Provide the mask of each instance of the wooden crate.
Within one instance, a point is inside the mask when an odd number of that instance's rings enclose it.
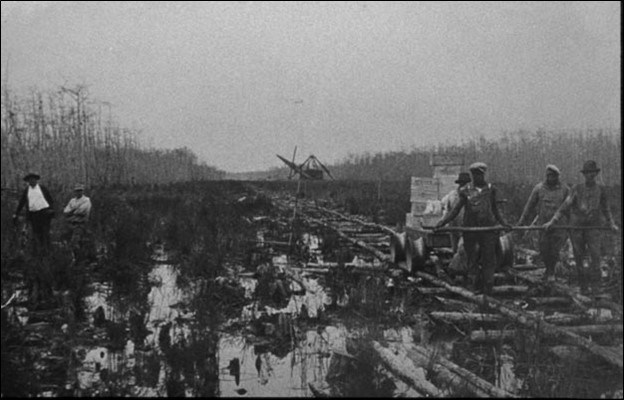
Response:
[[[439,183],[437,179],[433,178],[428,178],[412,177],[411,182],[411,193],[410,202],[425,202],[428,200],[439,200]]]

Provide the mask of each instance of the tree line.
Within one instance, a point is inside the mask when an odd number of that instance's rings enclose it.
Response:
[[[562,170],[562,180],[569,183],[576,183],[582,181],[579,172],[585,160],[596,160],[601,169],[601,178],[606,185],[621,185],[621,129],[597,129],[571,132],[567,131],[519,131],[507,133],[496,139],[476,138],[465,140],[460,143],[449,143],[426,147],[415,147],[409,151],[382,152],[350,155],[340,162],[329,167],[333,175],[338,179],[375,180],[389,181],[394,180],[406,180],[413,176],[429,177],[434,174],[430,163],[432,154],[455,154],[463,158],[465,170],[473,162],[482,161],[489,165],[488,181],[516,184],[536,182],[544,178],[546,164],[556,164]]]
[[[137,132],[120,126],[111,112],[110,104],[89,98],[87,87],[81,84],[70,88],[62,86],[56,91],[44,92],[33,88],[28,94],[20,94],[13,91],[5,84],[2,89],[1,162],[1,188],[20,188],[23,175],[29,171],[36,171],[45,176],[46,183],[54,186],[67,187],[79,182],[92,186],[105,186],[119,184],[162,184],[185,181],[223,179],[225,172],[199,161],[196,155],[188,148],[165,150],[147,148],[139,143]]]

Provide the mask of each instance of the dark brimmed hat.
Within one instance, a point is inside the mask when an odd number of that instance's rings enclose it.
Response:
[[[25,175],[23,179],[24,181],[28,181],[31,178],[40,179],[40,175],[36,173],[31,172],[26,175]]]
[[[469,173],[467,172],[460,172],[457,180],[455,180],[455,183],[460,184],[462,184],[467,183],[471,181],[471,177]]]
[[[580,172],[584,173],[587,172],[599,172],[601,169],[597,167],[597,166],[596,162],[592,160],[589,160],[584,163],[583,168]]]

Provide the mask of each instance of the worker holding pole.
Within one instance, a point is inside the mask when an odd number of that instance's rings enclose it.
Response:
[[[563,216],[569,212],[571,229],[570,234],[576,266],[578,282],[582,291],[587,292],[589,286],[599,279],[600,273],[601,250],[600,246],[602,236],[599,229],[582,229],[593,226],[595,227],[603,224],[603,216],[613,232],[617,232],[618,228],[613,219],[609,205],[605,186],[596,182],[596,178],[600,170],[595,161],[590,160],[585,162],[581,171],[584,177],[584,183],[575,185],[554,215],[543,227],[548,230],[552,229]],[[589,272],[585,271],[583,261],[588,252],[590,257]]]
[[[498,222],[504,230],[512,230],[511,226],[504,221],[497,207],[497,190],[492,184],[485,181],[486,163],[478,162],[471,165],[469,169],[472,176],[472,182],[466,185],[459,191],[460,197],[458,202],[449,214],[444,217],[435,225],[435,229],[439,229],[457,217],[465,206],[463,222],[463,227],[493,227]],[[495,230],[476,232],[464,231],[463,236],[464,245],[468,258],[468,268],[475,273],[473,277],[475,290],[489,296],[492,291],[495,271],[497,264],[496,246],[499,240],[499,232]]]
[[[544,181],[539,183],[534,187],[526,204],[517,225],[522,226],[532,219],[534,214],[537,214],[535,224],[542,225],[550,221],[566,198],[570,191],[569,187],[565,184],[560,182],[560,170],[556,166],[551,164],[546,166],[546,176]],[[559,252],[567,238],[567,232],[562,229],[544,230],[539,233],[539,251],[546,268],[545,278],[549,282],[554,282],[555,278],[555,266],[559,258]],[[557,225],[565,225],[567,218],[562,217],[557,221]]]

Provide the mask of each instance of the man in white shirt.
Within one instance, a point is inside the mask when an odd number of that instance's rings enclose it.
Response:
[[[30,224],[32,229],[35,242],[35,252],[41,250],[48,251],[50,247],[50,230],[51,220],[54,216],[54,201],[46,187],[38,183],[40,175],[33,173],[29,173],[22,179],[29,183],[23,192],[12,220],[16,221],[19,214],[26,205],[26,217]]]
[[[84,185],[79,184],[74,187],[74,196],[69,202],[64,209],[64,213],[68,225],[69,231],[67,236],[71,237],[70,241],[74,255],[78,255],[81,249],[81,244],[86,233],[86,223],[88,222],[91,210],[91,203],[90,198],[84,195]]]

